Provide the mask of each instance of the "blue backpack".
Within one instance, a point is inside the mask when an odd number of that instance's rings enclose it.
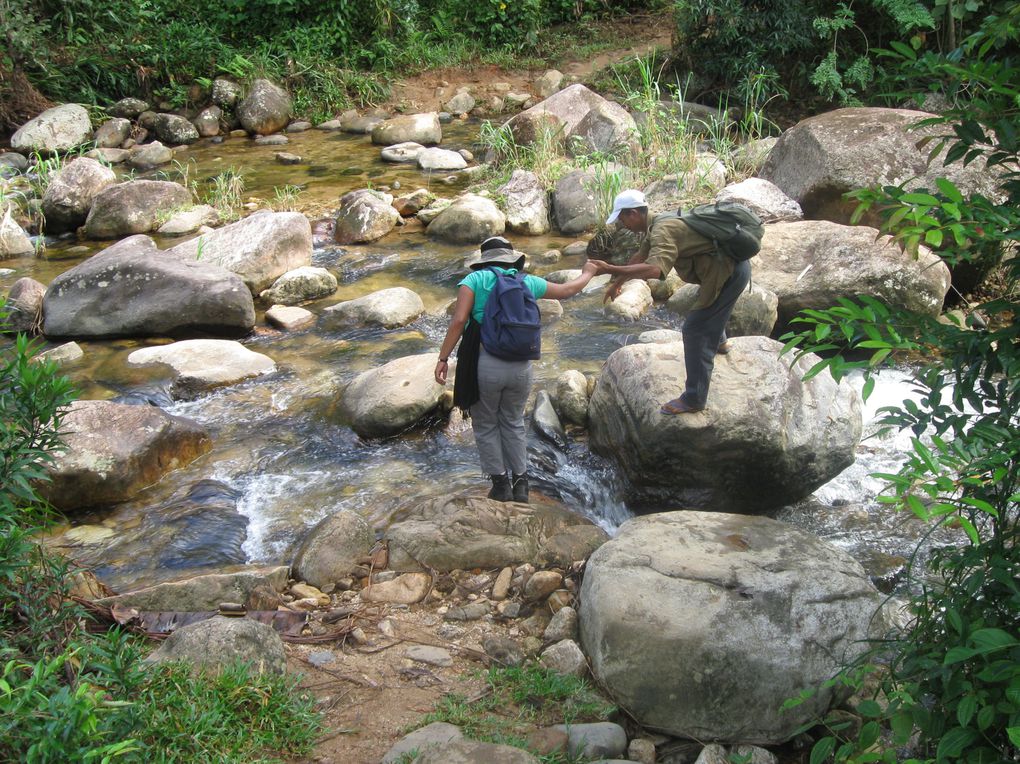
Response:
[[[536,300],[524,283],[524,274],[512,274],[493,269],[496,280],[485,306],[481,326],[481,344],[488,353],[503,360],[512,361],[535,360],[540,359],[541,333],[540,312]]]

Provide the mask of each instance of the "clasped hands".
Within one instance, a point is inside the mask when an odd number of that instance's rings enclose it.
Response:
[[[620,295],[625,278],[620,276],[615,276],[606,287],[603,302],[607,303],[616,299]],[[605,261],[592,259],[587,261],[582,268],[585,269],[593,268],[593,277],[598,275],[610,273],[612,266]]]

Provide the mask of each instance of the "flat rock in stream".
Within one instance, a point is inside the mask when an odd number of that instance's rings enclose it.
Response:
[[[264,588],[280,594],[287,588],[289,568],[285,566],[247,568],[239,571],[201,575],[164,583],[96,600],[97,604],[107,607],[119,606],[144,611],[200,611],[217,610],[221,602],[241,603],[248,610],[263,610],[267,604],[259,593]]]
[[[473,496],[447,496],[426,500],[397,513],[397,518],[383,534],[389,545],[389,567],[394,570],[413,571],[432,569],[440,572],[478,568],[489,569],[524,563],[539,565],[568,565],[575,560],[583,559],[609,538],[603,530],[586,519],[557,504],[534,502],[530,504],[504,503]]]
[[[172,372],[171,395],[178,399],[189,399],[216,388],[233,384],[248,378],[275,372],[277,367],[274,361],[266,355],[252,351],[235,341],[211,339],[195,339],[136,350],[127,357],[127,365],[133,367],[166,366]]]

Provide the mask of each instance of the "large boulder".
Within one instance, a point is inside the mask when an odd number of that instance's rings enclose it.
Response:
[[[286,126],[290,119],[292,111],[292,100],[287,92],[267,79],[257,79],[252,85],[251,90],[237,105],[236,114],[243,128],[250,134],[267,135],[278,132]]]
[[[389,545],[389,568],[400,571],[490,569],[525,563],[566,566],[573,561],[585,558],[608,538],[602,529],[559,504],[533,500],[529,505],[493,501],[479,496],[448,495],[423,501],[396,513],[397,518],[383,534]]]
[[[169,368],[172,376],[170,391],[172,397],[179,399],[191,399],[202,393],[224,386],[231,385],[246,379],[275,372],[277,367],[274,361],[266,355],[252,351],[235,341],[218,339],[192,339],[135,350],[127,357],[127,366],[141,368],[156,366]]]
[[[185,579],[166,582],[96,600],[97,604],[107,607],[117,606],[145,611],[165,612],[172,611],[202,611],[217,610],[222,602],[238,603],[250,610],[261,610],[262,592],[282,594],[287,588],[289,568],[284,566],[245,568],[235,572],[214,573],[189,577]]]
[[[637,128],[634,119],[626,109],[617,103],[603,99],[594,103],[568,135],[568,147],[574,156],[588,156],[595,154],[615,157],[625,162],[635,160],[641,151]]]
[[[191,624],[175,630],[146,660],[155,663],[166,661],[187,661],[197,667],[218,671],[238,661],[246,663],[259,673],[283,674],[286,670],[286,655],[282,638],[271,626],[246,618],[228,618],[221,615]]]
[[[27,155],[36,152],[45,155],[61,152],[69,151],[89,141],[92,136],[92,127],[88,112],[83,106],[76,104],[64,104],[46,110],[36,117],[20,127],[11,138],[11,149]]]
[[[293,564],[294,575],[298,579],[320,588],[334,583],[347,576],[371,550],[374,539],[371,527],[360,515],[350,511],[344,510],[328,515],[306,533],[298,549]]]
[[[272,305],[294,306],[309,300],[317,299],[331,295],[337,290],[338,284],[337,278],[327,269],[313,266],[302,266],[279,277],[268,290],[261,292],[259,297]]]
[[[117,183],[116,173],[96,160],[82,157],[70,162],[61,169],[46,188],[42,201],[47,233],[54,234],[74,230],[84,223],[97,195],[108,187]]]
[[[936,115],[913,110],[880,108],[844,108],[807,118],[782,134],[760,173],[761,177],[772,182],[800,204],[806,218],[848,223],[857,203],[844,197],[847,192],[866,187],[905,184],[907,189],[935,188],[935,177],[947,177],[958,186],[965,196],[976,192],[997,199],[997,174],[988,170],[980,159],[965,166],[959,162],[944,167],[940,158],[928,164],[928,156],[934,144],[923,141],[941,133],[940,126],[911,129],[917,122]],[[876,226],[880,219],[876,211],[870,211],[861,222]]]
[[[240,276],[253,294],[258,294],[286,272],[311,264],[312,244],[311,226],[307,217],[301,213],[261,211],[243,219],[180,244],[167,251],[168,256],[186,260],[194,260],[219,266]]]
[[[560,232],[567,235],[582,233],[595,227],[603,222],[598,216],[595,197],[596,179],[591,170],[578,170],[570,171],[556,182],[552,197],[552,202],[555,220]]]
[[[13,284],[8,294],[6,302],[3,307],[7,314],[0,325],[0,333],[36,333],[41,325],[43,300],[46,290],[45,285],[29,277],[22,277]]]
[[[340,200],[340,205],[335,219],[334,240],[340,244],[364,243],[376,240],[388,234],[396,225],[400,219],[400,215],[392,205],[393,197],[388,194],[366,189],[357,189],[344,194]]]
[[[374,144],[387,146],[400,143],[411,142],[426,145],[434,145],[440,143],[442,139],[442,128],[437,113],[431,112],[409,115],[403,115],[384,120],[371,129],[371,139]]]
[[[392,287],[371,293],[362,297],[338,303],[322,311],[322,321],[328,327],[349,324],[380,326],[386,328],[396,328],[406,325],[423,314],[425,310],[424,304],[419,295],[406,287]]]
[[[155,231],[165,215],[175,210],[192,204],[191,192],[183,185],[168,181],[134,180],[105,187],[95,196],[85,222],[85,234],[92,239],[109,239]]]
[[[428,236],[452,243],[477,244],[487,238],[504,232],[506,225],[506,218],[490,198],[468,193],[457,198],[437,215],[428,225],[426,232]]]
[[[591,448],[617,461],[629,481],[626,491],[633,502],[675,502],[696,508],[757,513],[767,512],[806,497],[853,462],[862,427],[860,397],[847,381],[837,384],[825,373],[803,382],[802,377],[818,359],[810,354],[790,367],[790,357],[780,357],[781,344],[764,337],[731,338],[729,355],[716,356],[708,406],[703,412],[676,416],[661,415],[659,406],[683,393],[685,375],[683,343],[629,345],[611,354],[600,375],[589,406],[589,428]]]
[[[864,226],[846,226],[826,221],[802,221],[767,225],[760,254],[753,260],[753,280],[778,296],[779,327],[784,327],[797,312],[806,309],[823,309],[836,305],[838,297],[872,296],[891,306],[904,308],[932,316],[938,315],[950,284],[949,268],[923,245],[916,258],[874,229]]]
[[[796,527],[767,518],[707,512],[668,512],[631,519],[588,560],[580,596],[580,635],[595,676],[624,711],[642,726],[679,737],[735,743],[779,744],[791,738],[802,724],[823,716],[837,692],[824,683],[867,648],[867,640],[879,636],[872,619],[882,600],[860,565],[845,552]],[[783,703],[809,690],[815,693],[797,707],[784,710]]]
[[[637,127],[627,111],[580,84],[574,84],[557,92],[534,106],[514,116],[507,122],[518,144],[526,145],[555,136],[555,140],[569,142],[573,135],[583,144],[597,145],[599,151],[609,151],[632,138]],[[584,123],[585,119],[594,108],[597,115]]]
[[[343,391],[339,405],[340,414],[361,437],[372,438],[396,435],[413,426],[439,407],[444,394],[444,387],[435,382],[434,375],[438,352],[399,358],[358,375]]]
[[[195,126],[186,118],[175,114],[161,113],[156,116],[154,126],[155,132],[159,141],[173,146],[190,144],[196,142],[200,136]]]
[[[54,462],[45,468],[50,480],[38,485],[39,493],[57,509],[66,511],[125,501],[159,480],[168,472],[185,466],[211,449],[211,441],[205,430],[194,421],[167,414],[157,407],[141,405],[137,406],[97,400],[79,400],[72,403],[63,421],[63,449],[56,453]]]
[[[513,171],[509,181],[499,190],[503,197],[506,216],[506,228],[512,233],[527,235],[540,235],[548,233],[550,228],[550,209],[548,193],[534,172],[518,169]]]
[[[727,335],[731,337],[751,335],[770,336],[777,322],[779,300],[776,294],[757,282],[756,273],[749,289],[743,291],[738,298],[726,327]],[[684,284],[669,297],[666,305],[667,309],[681,316],[686,316],[695,305],[700,287],[693,284]]]
[[[149,237],[140,236],[126,239],[57,276],[47,290],[44,302],[44,333],[50,337],[182,336],[199,333],[241,337],[254,327],[255,313],[251,294],[239,277],[211,263],[182,261],[158,250]]]

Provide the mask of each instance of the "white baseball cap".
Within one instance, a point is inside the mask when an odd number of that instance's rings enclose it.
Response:
[[[647,202],[644,195],[641,191],[634,189],[628,189],[619,193],[615,198],[612,212],[606,222],[607,225],[615,223],[622,210],[647,207]]]

